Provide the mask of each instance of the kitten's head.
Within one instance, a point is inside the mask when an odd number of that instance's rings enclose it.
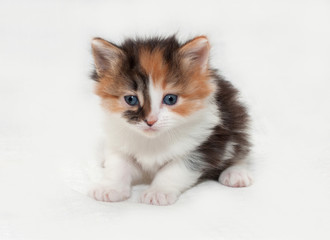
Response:
[[[122,45],[118,46],[100,38],[93,38],[92,47],[96,70],[93,75],[93,79],[97,81],[96,93],[101,97],[103,107],[112,114],[117,116],[134,129],[147,136],[152,137],[178,126],[186,121],[195,112],[205,107],[207,103],[206,99],[217,89],[210,78],[210,72],[208,64],[209,52],[209,44],[206,36],[200,36],[180,45],[177,40],[173,37],[163,39],[155,38],[144,40],[126,40]]]

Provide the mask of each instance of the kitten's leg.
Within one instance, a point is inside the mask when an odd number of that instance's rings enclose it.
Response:
[[[245,162],[241,162],[231,166],[226,169],[220,174],[219,181],[222,184],[231,187],[246,187],[251,185],[253,181],[247,165]]]
[[[151,185],[141,196],[141,202],[149,204],[160,205],[166,205],[173,204],[178,198],[181,193],[189,188],[195,184],[198,180],[201,174],[197,171],[193,171],[187,168],[183,161],[174,161],[169,163],[162,167],[156,175]]]
[[[141,171],[135,164],[130,157],[120,153],[107,150],[105,154],[104,171],[103,177],[99,183],[93,187],[89,193],[89,195],[97,200],[102,201],[115,202],[124,200],[130,197],[131,191],[131,183],[141,176]]]

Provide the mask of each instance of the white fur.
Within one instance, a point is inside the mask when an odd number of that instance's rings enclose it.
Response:
[[[96,185],[92,189],[89,194],[97,200],[102,201],[112,201],[110,202],[118,201],[122,201],[130,196],[131,184],[133,180],[138,173],[135,169],[133,162],[130,161],[130,157],[116,151],[113,151],[109,148],[105,148],[105,153],[104,172],[102,180]]]
[[[162,103],[163,97],[163,93],[160,87],[155,87],[152,79],[150,75],[149,77],[149,93],[151,104],[151,111],[149,115],[148,117],[147,115],[147,119],[151,118],[156,119],[158,119],[159,111],[160,113],[161,109],[160,107]]]
[[[245,187],[250,186],[253,182],[253,180],[245,164],[239,164],[231,166],[222,172],[219,178],[219,182],[224,185],[231,187]]]
[[[105,175],[101,183],[95,189],[92,194],[97,200],[106,201],[116,201],[124,199],[128,197],[132,183],[142,181],[146,179],[152,180],[151,186],[141,197],[141,201],[145,203],[161,205],[166,205],[175,202],[181,192],[194,185],[200,176],[199,172],[191,170],[184,164],[184,160],[203,142],[209,137],[212,132],[212,128],[220,123],[220,119],[218,109],[212,98],[206,100],[205,108],[198,111],[187,117],[183,117],[173,112],[166,106],[162,106],[162,95],[159,90],[150,85],[152,89],[150,92],[152,107],[152,112],[158,112],[158,121],[151,127],[155,130],[150,133],[145,131],[148,126],[143,122],[136,125],[129,123],[118,114],[106,112],[105,124],[106,136],[106,146],[105,153],[106,157],[105,168]],[[116,196],[110,197],[111,193]]]
[[[155,177],[149,189],[144,192],[141,197],[141,202],[149,204],[160,205],[168,205],[174,203],[177,199],[181,192],[187,189],[193,185],[200,176],[200,172],[192,171],[185,166],[184,162],[180,160],[172,161],[161,168]]]
[[[165,163],[170,160],[181,158],[191,152],[212,133],[212,127],[216,126],[219,122],[218,111],[215,105],[208,105],[207,107],[195,113],[191,116],[187,118],[177,117],[174,113],[167,111],[163,114],[168,117],[163,116],[159,117],[157,124],[166,129],[167,130],[160,130],[157,136],[149,137],[139,131],[131,129],[137,127],[128,123],[119,116],[108,113],[106,117],[106,129],[107,133],[108,147],[134,157],[141,165],[144,170],[151,172],[153,172]]]

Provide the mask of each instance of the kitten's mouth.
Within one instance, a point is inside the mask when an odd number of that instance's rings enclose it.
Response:
[[[142,131],[146,132],[155,132],[158,130],[154,128],[149,127],[151,128],[147,128]]]
[[[154,136],[158,135],[159,132],[159,128],[155,127],[146,127],[142,129],[143,133],[147,136]]]

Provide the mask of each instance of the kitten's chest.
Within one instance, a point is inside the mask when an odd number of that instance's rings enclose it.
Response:
[[[106,126],[108,143],[110,148],[132,157],[140,164],[142,168],[148,171],[153,171],[159,168],[168,162],[173,160],[182,159],[198,149],[198,147],[212,135],[214,127],[221,122],[220,120],[216,106],[210,105],[204,111],[200,112],[196,119],[174,128],[172,128],[170,132],[166,132],[155,137],[149,138],[142,135],[128,127],[124,127],[116,122],[109,122]]]
[[[206,132],[203,134],[197,134],[182,132],[177,132],[176,137],[174,138],[167,134],[154,138],[144,138],[131,132],[116,131],[113,129],[107,137],[108,146],[113,149],[129,156],[136,160],[143,169],[151,173],[156,171],[166,163],[173,160],[182,159],[191,152],[196,150],[197,147],[207,138],[210,133]]]
[[[163,137],[152,139],[146,139],[134,138],[132,136],[126,139],[122,137],[117,139],[116,143],[116,149],[118,149],[122,152],[131,156],[139,163],[144,170],[151,172],[157,171],[159,168],[168,162],[176,159],[181,158],[188,152],[194,150],[196,144],[187,144],[187,141],[170,140],[163,136]]]

